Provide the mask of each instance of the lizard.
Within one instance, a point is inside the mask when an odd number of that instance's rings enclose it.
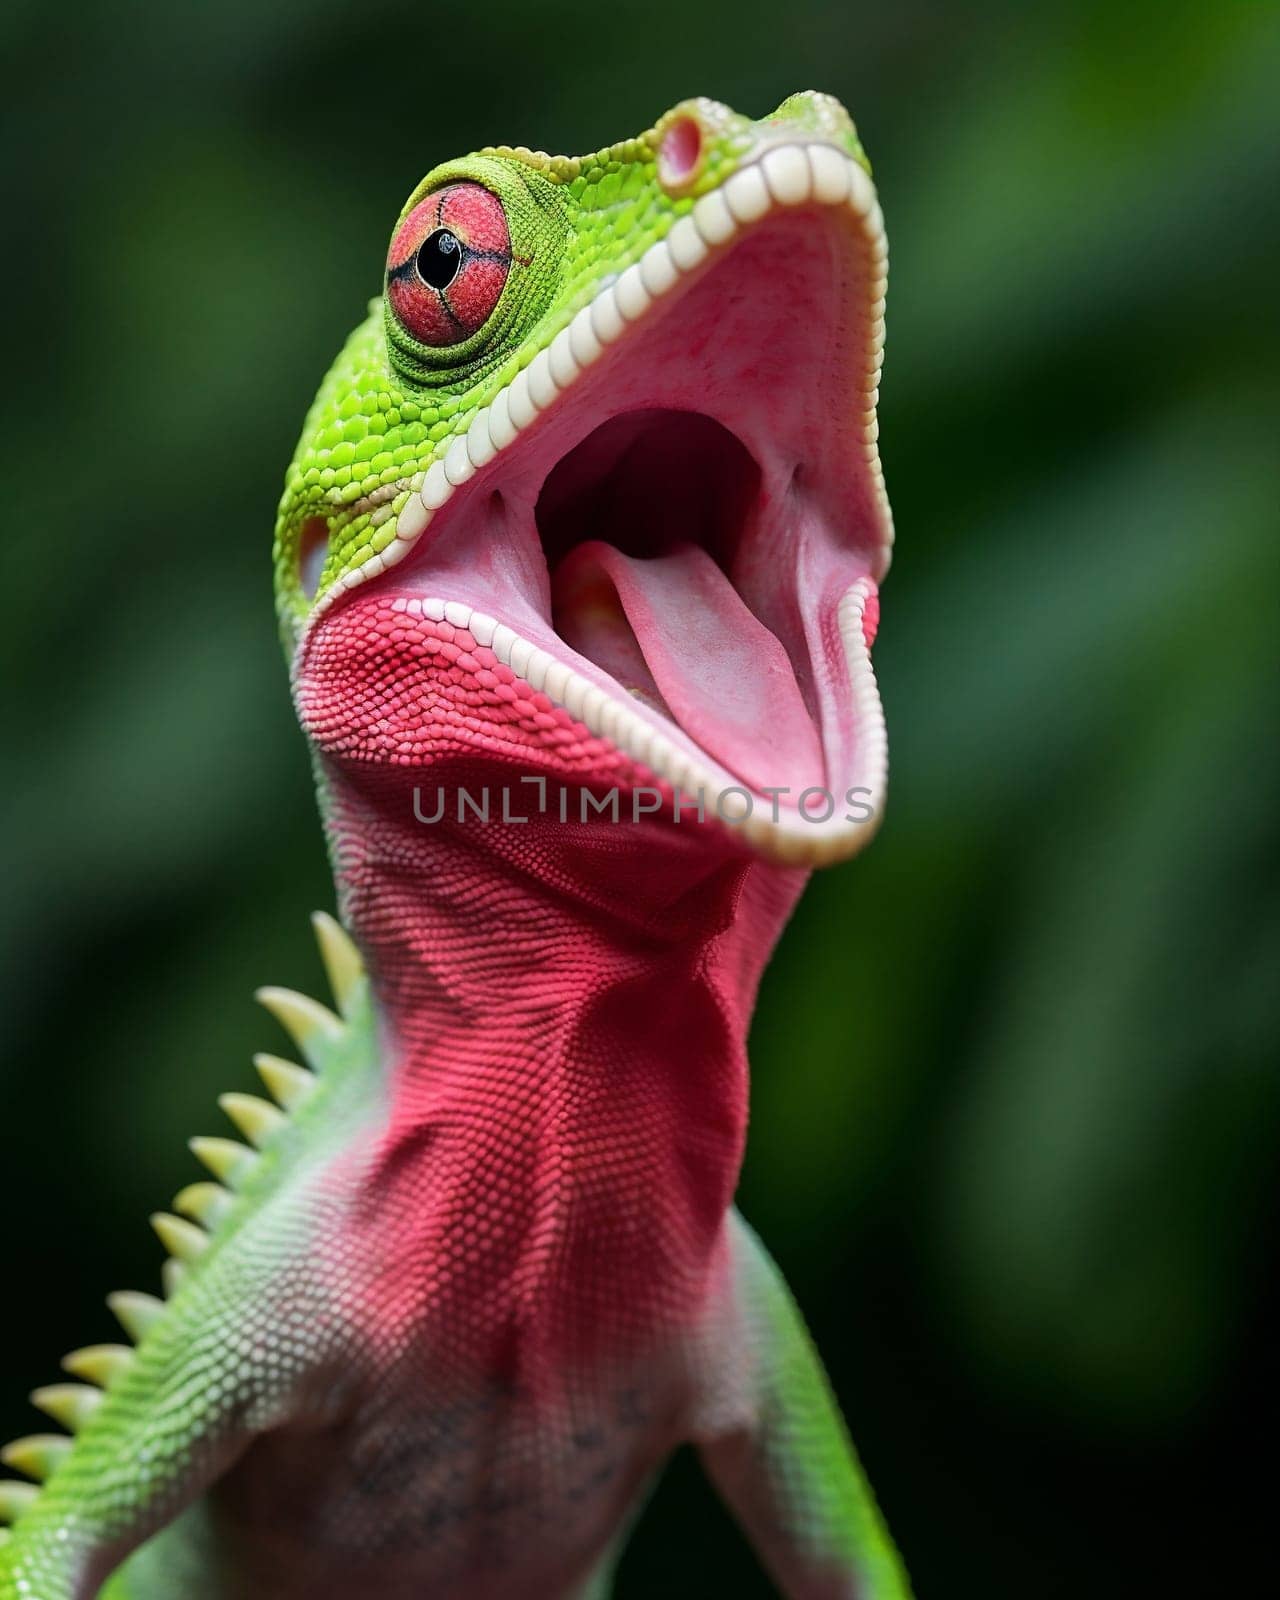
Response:
[[[78,1349],[33,1401],[67,1431],[33,1434],[3,1451],[0,1600],[288,1600],[293,1597],[604,1600],[631,1522],[671,1451],[689,1442],[782,1592],[796,1600],[901,1600],[909,1586],[803,1322],[779,1272],[733,1204],[747,1131],[747,1030],[761,972],[811,868],[851,856],[870,836],[883,808],[886,738],[870,653],[893,532],[876,438],[887,254],[881,207],[853,121],[835,98],[806,91],[757,122],[707,98],[680,102],[645,133],[579,159],[499,145],[434,167],[407,199],[392,229],[382,290],[322,381],[287,476],[272,545],[278,617],[298,719],[313,762],[340,913],[313,918],[335,1005],[275,987],[259,993],[302,1059],[255,1058],[271,1100],[236,1091],[219,1102],[243,1137],[191,1141],[214,1181],[190,1184],[153,1223],[166,1252],[162,1297],[130,1291],[108,1298],[129,1342]]]

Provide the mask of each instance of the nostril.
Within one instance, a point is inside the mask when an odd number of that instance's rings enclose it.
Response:
[[[658,153],[658,172],[661,183],[667,188],[680,188],[687,184],[697,171],[702,157],[703,138],[701,124],[692,115],[681,115],[672,122],[663,134]]]

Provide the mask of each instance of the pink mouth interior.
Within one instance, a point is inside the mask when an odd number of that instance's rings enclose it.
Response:
[[[550,566],[553,624],[564,642],[608,672],[625,690],[666,715],[731,774],[756,789],[766,788],[782,770],[794,786],[822,785],[825,769],[821,741],[787,648],[751,609],[720,562],[732,563],[760,481],[755,464],[736,440],[703,417],[691,413],[639,412],[613,419],[567,456],[550,475],[538,503],[538,515]]]

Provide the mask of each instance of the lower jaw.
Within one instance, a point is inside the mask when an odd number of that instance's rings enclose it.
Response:
[[[704,821],[724,827],[751,852],[782,865],[804,867],[825,865],[855,853],[873,835],[882,810],[888,765],[884,722],[870,660],[869,639],[874,630],[875,583],[863,576],[830,598],[831,616],[814,618],[814,631],[837,642],[824,656],[830,681],[821,687],[828,714],[822,718],[825,774],[820,782],[808,771],[793,783],[783,771],[768,785],[744,781],[704,751],[662,712],[627,694],[610,675],[586,657],[571,650],[532,606],[503,606],[510,621],[500,619],[478,602],[440,595],[398,595],[389,605],[412,627],[439,624],[463,637],[464,654],[475,649],[555,708],[624,758],[620,767],[600,772],[594,781],[615,783],[632,793],[631,820]],[[641,813],[635,810],[634,796],[642,788],[652,792]],[[578,771],[574,781],[591,782],[594,775]]]
[[[417,630],[465,630],[465,654],[483,671],[500,671],[554,713],[602,746],[596,770],[578,768],[564,777],[649,788],[660,793],[659,818],[706,818],[748,851],[785,866],[815,867],[852,855],[871,838],[882,809],[887,767],[884,723],[869,655],[878,606],[868,549],[839,535],[841,521],[775,439],[753,438],[751,452],[733,440],[736,466],[719,474],[698,413],[683,413],[683,426],[696,440],[692,459],[648,456],[607,476],[610,502],[593,505],[591,486],[550,492],[597,419],[569,419],[486,483],[465,488],[430,545],[403,566],[382,601],[404,617],[406,640]],[[586,567],[627,565],[660,625],[645,643],[623,623],[621,658],[593,637],[571,572]],[[678,570],[665,614],[645,572],[690,546],[715,575],[711,596],[730,594],[766,658],[753,662],[751,644],[685,595]],[[373,600],[375,589],[357,593],[320,624],[320,636]],[[734,672],[714,659],[722,649],[741,664],[734,717],[722,715],[716,697],[735,698]],[[780,696],[752,682],[752,672],[785,674],[791,688]],[[669,673],[659,691],[648,666],[665,651]],[[673,683],[693,712],[687,722],[668,705]],[[562,726],[546,741],[551,771],[566,735]],[[657,499],[645,498],[649,480],[664,485]],[[702,517],[682,508],[696,499],[702,491]],[[593,537],[602,522],[612,536],[606,545]],[[732,506],[727,520],[705,506]]]

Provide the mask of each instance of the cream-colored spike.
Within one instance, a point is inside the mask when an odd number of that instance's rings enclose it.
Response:
[[[315,1075],[303,1067],[268,1053],[258,1053],[253,1057],[255,1067],[272,1096],[286,1112],[292,1112],[307,1099],[317,1085]]]
[[[58,1422],[72,1434],[77,1433],[100,1406],[104,1397],[100,1389],[81,1384],[56,1384],[38,1388],[32,1392],[30,1398],[34,1406]]]
[[[135,1291],[118,1291],[107,1296],[107,1304],[126,1332],[135,1343],[140,1342],[150,1328],[165,1311],[164,1301],[152,1295]]]
[[[158,1212],[151,1216],[150,1221],[157,1235],[170,1255],[184,1262],[195,1261],[207,1249],[210,1241],[207,1232],[190,1222],[168,1213]]]
[[[36,1485],[12,1480],[2,1480],[0,1484],[0,1523],[16,1523],[36,1498],[39,1492]]]
[[[311,1066],[318,1069],[326,1050],[339,1043],[345,1031],[345,1025],[339,1017],[316,1000],[286,988],[265,987],[256,991],[256,998],[277,1020],[293,1040]]]
[[[170,1257],[164,1262],[161,1273],[162,1285],[166,1299],[172,1299],[179,1289],[186,1274],[186,1268],[183,1262]]]
[[[174,1211],[188,1218],[211,1232],[220,1224],[234,1204],[234,1197],[220,1184],[208,1182],[197,1182],[187,1186],[176,1195],[173,1202]]]
[[[45,1481],[72,1447],[73,1440],[65,1435],[37,1434],[18,1439],[0,1449],[0,1462],[39,1482]]]
[[[359,982],[365,971],[360,952],[345,930],[332,916],[324,912],[314,912],[311,920],[329,983],[340,1012],[345,1018],[349,1018],[354,1007]]]
[[[238,1141],[217,1137],[196,1136],[189,1141],[189,1147],[198,1159],[223,1183],[237,1191],[247,1180],[259,1162],[257,1153]]]
[[[275,1132],[287,1124],[288,1119],[277,1107],[258,1097],[240,1093],[227,1093],[219,1097],[218,1104],[237,1127],[255,1147],[261,1148]]]
[[[100,1344],[76,1350],[64,1357],[61,1364],[68,1373],[107,1390],[131,1365],[134,1359],[134,1349],[128,1345]]]

